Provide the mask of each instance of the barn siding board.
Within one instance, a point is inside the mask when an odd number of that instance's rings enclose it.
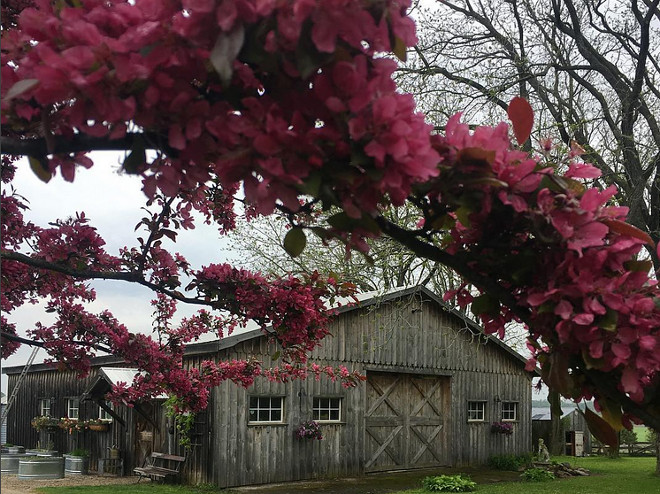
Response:
[[[422,288],[372,300],[360,307],[344,308],[329,326],[331,335],[312,353],[311,360],[323,366],[344,366],[367,375],[400,376],[405,385],[394,393],[393,399],[403,407],[421,403],[419,410],[408,410],[409,415],[400,439],[408,448],[404,461],[408,467],[418,465],[472,465],[484,463],[493,454],[531,452],[531,377],[524,370],[522,361],[506,349],[481,334],[476,326],[462,316],[447,309],[437,297]],[[367,469],[367,453],[373,441],[366,428],[370,387],[362,381],[356,389],[344,389],[338,382],[311,379],[283,384],[259,379],[247,390],[225,381],[210,393],[208,411],[198,415],[193,434],[194,449],[188,455],[182,476],[190,482],[212,482],[222,488],[242,485],[305,479],[362,475]],[[32,446],[37,438],[31,427],[19,426],[17,417],[31,417],[37,414],[35,398],[52,394],[60,407],[63,397],[79,395],[92,378],[77,380],[70,374],[50,371],[28,373],[26,388],[31,392],[21,394],[8,418],[8,441]],[[205,359],[227,360],[254,357],[266,368],[280,363],[271,359],[277,348],[265,338],[236,335],[233,346],[223,340],[219,344],[195,347],[185,359],[185,367],[199,367]],[[101,439],[84,436],[83,443],[94,449],[96,458],[107,455],[107,448],[113,444],[120,445],[129,474],[136,461],[136,413],[125,407],[118,412],[127,420],[125,430],[117,425]],[[312,418],[314,396],[342,396],[342,423],[322,425],[324,441],[302,440],[294,435],[301,421]],[[248,425],[247,413],[250,395],[282,395],[285,400],[284,423],[280,425]],[[494,400],[497,395],[502,401],[517,401],[520,420],[514,426],[514,434],[505,437],[490,433],[490,423],[501,417],[501,401]],[[153,448],[182,453],[175,436],[168,433],[168,421],[160,402],[154,402],[153,415],[160,427],[153,435]],[[485,400],[487,417],[483,423],[467,423],[467,404],[468,400]],[[434,405],[443,415],[440,430],[432,408],[422,397],[433,387],[436,382],[443,395]],[[434,454],[425,446],[423,440],[437,433]],[[71,448],[73,438],[60,437],[61,449]],[[389,466],[384,457],[374,461],[375,468]],[[18,370],[9,375],[9,392],[17,377]]]

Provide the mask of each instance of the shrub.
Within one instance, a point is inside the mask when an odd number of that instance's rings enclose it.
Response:
[[[488,462],[490,467],[497,470],[516,471],[520,470],[521,468],[531,464],[532,458],[531,454],[516,455],[509,454],[507,455],[495,455],[490,457]]]
[[[460,475],[455,475],[451,476],[447,475],[441,475],[439,476],[432,476],[424,478],[422,482],[425,490],[436,492],[470,492],[476,489],[477,484],[468,477],[464,477]]]
[[[637,443],[638,439],[637,434],[633,430],[623,429],[620,433],[620,441],[622,444],[631,445]]]
[[[547,470],[540,468],[535,467],[527,469],[523,472],[521,476],[525,481],[530,482],[542,482],[556,479],[555,478],[555,475],[551,472]]]

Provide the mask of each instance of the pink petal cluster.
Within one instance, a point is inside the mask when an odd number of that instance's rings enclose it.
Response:
[[[616,189],[586,189],[575,180],[597,177],[599,173],[593,166],[575,161],[572,155],[567,158],[568,173],[561,177],[552,164],[518,151],[511,145],[506,125],[478,128],[472,132],[456,116],[448,122],[446,135],[439,139],[437,145],[442,155],[441,172],[427,197],[430,202],[455,211],[444,220],[424,218],[423,227],[431,231],[433,224],[451,225],[447,251],[466,263],[476,272],[495,280],[515,296],[518,307],[530,310],[529,328],[534,356],[531,363],[541,363],[544,377],[550,385],[573,398],[603,396],[584,374],[591,370],[607,373],[618,383],[619,390],[640,404],[652,390],[660,374],[660,293],[649,262],[638,261],[643,245],[650,241],[648,236],[624,223],[627,208],[611,205]],[[497,303],[478,314],[489,332],[503,336],[506,323],[517,319],[512,307]],[[446,296],[457,296],[461,306],[482,301],[464,286]],[[561,355],[561,364],[549,355]]]

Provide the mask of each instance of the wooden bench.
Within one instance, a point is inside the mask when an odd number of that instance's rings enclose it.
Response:
[[[163,481],[169,476],[175,477],[179,475],[181,467],[185,461],[185,457],[156,452],[152,452],[147,458],[143,467],[134,468],[133,472],[139,476],[138,484],[143,477],[148,477],[152,480],[159,480]]]

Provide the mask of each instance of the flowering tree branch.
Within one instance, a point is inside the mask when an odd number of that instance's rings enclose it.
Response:
[[[392,77],[397,63],[381,54],[388,51],[400,57],[417,41],[413,22],[405,13],[409,0],[327,2],[300,0],[267,3],[241,0],[187,2],[152,0],[101,2],[92,0],[76,7],[35,0],[35,7],[22,10],[15,26],[2,32],[2,124],[12,132],[8,150],[30,156],[33,170],[46,182],[56,173],[73,182],[77,166],[94,167],[85,150],[110,148],[128,150],[123,168],[141,180],[148,204],[161,208],[140,223],[150,234],[116,256],[105,252],[103,240],[82,213],[43,229],[23,220],[24,203],[19,195],[2,192],[2,307],[5,332],[18,333],[5,317],[29,300],[47,299],[47,310],[57,315],[54,325],[37,325],[30,336],[42,342],[53,358],[85,374],[90,368],[89,354],[70,342],[104,346],[144,372],[130,387],[114,390],[115,400],[130,400],[165,392],[176,395],[181,406],[194,411],[205,408],[210,388],[227,379],[246,386],[258,375],[279,381],[321,373],[353,386],[360,377],[346,369],[313,367],[306,356],[328,333],[328,300],[353,293],[352,285],[321,274],[273,279],[222,263],[193,268],[182,255],[169,253],[159,240],[194,226],[194,210],[226,232],[235,226],[235,201],[240,189],[250,216],[285,210],[293,226],[283,243],[293,257],[306,247],[306,229],[366,252],[366,239],[386,234],[418,254],[451,267],[465,277],[465,284],[444,297],[454,296],[480,319],[486,332],[503,335],[509,321],[525,321],[529,332],[530,369],[540,364],[547,384],[575,400],[594,396],[617,428],[641,417],[660,426],[660,332],[660,295],[651,264],[638,258],[643,247],[656,253],[651,237],[625,222],[628,211],[612,202],[616,188],[602,190],[584,185],[601,173],[579,157],[584,151],[577,145],[566,151],[544,141],[536,153],[527,152],[535,116],[526,100],[516,96],[507,107],[509,125],[470,128],[455,114],[437,135],[416,108],[411,95],[400,93]],[[263,370],[259,361],[205,362],[197,369],[182,369],[184,345],[207,333],[223,336],[251,319],[284,348],[283,365]],[[154,290],[154,336],[129,331],[108,311],[93,315],[84,308],[96,295],[82,280],[120,280],[140,284]],[[410,230],[385,219],[385,210],[406,204],[419,214],[417,230]],[[220,310],[213,313],[202,310],[178,325],[171,324],[178,300]],[[3,166],[3,182],[11,182],[12,166]],[[3,339],[3,357],[16,350]],[[320,211],[339,211],[322,221]],[[527,76],[521,65],[515,74]]]

